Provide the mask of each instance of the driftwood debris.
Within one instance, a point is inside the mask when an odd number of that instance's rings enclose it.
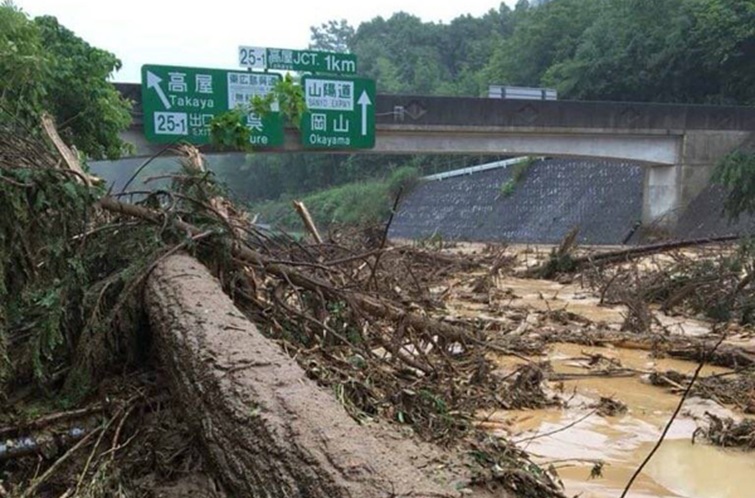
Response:
[[[589,265],[599,266],[616,263],[627,262],[631,260],[674,250],[705,245],[710,244],[728,242],[737,240],[741,237],[737,235],[676,241],[640,246],[597,254],[593,254],[572,258],[571,263],[573,271],[577,271]],[[541,275],[548,263],[546,260],[546,263],[529,268],[524,273],[525,276],[532,277]]]
[[[452,488],[447,490],[423,476],[408,460],[351,419],[333,397],[306,377],[304,371],[274,344],[260,334],[223,292],[219,284],[206,268],[189,256],[172,256],[159,264],[149,279],[145,297],[152,329],[156,335],[164,364],[170,373],[171,390],[183,406],[185,415],[198,432],[211,462],[233,496],[298,497],[357,497],[362,498],[392,496],[453,496]]]
[[[469,339],[469,333],[462,328],[414,312],[410,312],[385,299],[356,292],[351,292],[348,297],[367,313],[376,317],[403,320],[405,324],[418,330],[431,330],[449,342],[463,342]],[[323,294],[329,297],[341,298],[341,291],[314,276],[306,275],[291,267],[278,263],[269,262],[263,255],[243,245],[235,245],[232,250],[232,255],[248,264],[260,267],[270,274],[280,277],[294,285]],[[99,206],[109,211],[139,218],[156,223],[163,223],[161,215],[154,211],[137,205],[122,203],[110,197],[104,197],[99,202]],[[197,228],[179,219],[174,221],[176,228],[193,235],[199,235],[203,233]]]
[[[733,344],[723,343],[713,351],[712,347],[716,342],[716,337],[710,336],[696,336],[666,335],[650,333],[640,334],[636,333],[598,330],[593,330],[588,333],[580,331],[562,331],[546,338],[553,342],[564,342],[594,346],[605,346],[610,345],[618,348],[643,350],[691,361],[699,361],[706,355],[711,355],[705,359],[710,364],[734,368],[747,367],[755,365],[755,352]]]
[[[76,179],[89,185],[101,183],[102,179],[85,173],[75,152],[65,144],[59,135],[51,116],[47,114],[43,114],[41,121],[42,127],[45,132],[52,143],[65,162],[67,169],[75,173]]]
[[[304,203],[300,201],[293,201],[293,206],[299,215],[303,222],[307,230],[318,244],[322,244],[323,240],[313,220],[309,211]]]

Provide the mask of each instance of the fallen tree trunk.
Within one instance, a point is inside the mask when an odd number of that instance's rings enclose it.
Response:
[[[573,266],[573,271],[577,271],[586,266],[594,265],[599,266],[616,263],[627,262],[639,258],[674,250],[710,244],[736,241],[742,238],[738,235],[725,236],[675,241],[635,247],[602,253],[589,255],[573,258],[571,262]],[[541,275],[548,265],[548,260],[544,264],[538,265],[527,269],[523,274],[529,277],[537,276]]]
[[[451,485],[446,489],[431,481],[411,465],[407,456],[399,453],[352,420],[332,396],[306,377],[302,369],[256,329],[233,304],[206,268],[189,256],[172,256],[160,262],[150,277],[145,292],[145,300],[152,328],[165,366],[170,375],[171,390],[200,439],[218,475],[233,496],[322,498],[341,497],[364,498],[394,496],[456,496]]]
[[[593,330],[588,333],[581,331],[563,331],[543,337],[549,342],[561,342],[581,344],[592,346],[611,346],[627,349],[635,349],[660,353],[673,357],[693,361],[700,361],[709,354],[717,340],[709,336],[704,337],[652,334],[648,333],[642,334],[624,332]],[[755,365],[755,352],[742,347],[724,342],[705,360],[710,364],[732,368],[749,367]]]

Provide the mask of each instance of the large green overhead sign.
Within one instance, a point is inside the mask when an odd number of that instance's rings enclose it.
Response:
[[[318,73],[336,73],[340,75],[327,74],[305,75],[301,81],[307,109],[300,122],[301,144],[307,149],[358,149],[373,148],[375,144],[375,81],[347,75],[356,71],[356,57],[350,54],[251,47],[239,47],[240,64],[251,70],[245,72],[214,69],[171,66],[148,65],[142,66],[142,93],[144,134],[149,142],[168,143],[183,141],[199,145],[211,143],[210,125],[214,117],[233,109],[241,108],[246,114],[246,125],[252,130],[251,145],[258,147],[281,147],[284,143],[284,121],[277,102],[273,103],[271,111],[261,116],[251,111],[251,99],[271,94],[282,77],[276,73],[251,72],[252,68],[296,70]]]
[[[252,130],[251,145],[259,147],[276,147],[284,144],[283,118],[275,103],[271,112],[262,117],[249,110],[251,99],[256,96],[263,97],[271,92],[281,78],[279,74],[170,66],[144,65],[142,69],[142,97],[145,135],[148,141],[156,143],[168,143],[183,141],[199,145],[210,143],[210,123],[214,116],[236,108],[247,110],[246,125]]]
[[[238,55],[240,67],[255,69],[267,69],[308,72],[324,74],[335,74],[352,75],[357,73],[357,60],[355,55],[351,54],[310,50],[297,50],[261,47],[240,46]]]
[[[301,142],[304,147],[326,149],[354,149],[373,148],[375,144],[375,80],[358,78],[325,76],[304,76],[302,80],[307,109],[302,118],[301,127]]]

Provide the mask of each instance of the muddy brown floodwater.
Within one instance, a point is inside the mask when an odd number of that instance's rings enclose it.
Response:
[[[646,379],[648,373],[670,370],[691,374],[698,364],[681,360],[653,358],[647,351],[609,347],[592,347],[557,343],[551,344],[543,357],[532,357],[538,361],[549,360],[555,374],[576,374],[575,379],[548,382],[553,395],[567,401],[565,407],[533,410],[505,411],[478,414],[480,425],[496,435],[505,436],[527,451],[537,463],[555,468],[564,485],[567,496],[590,498],[619,497],[630,477],[650,451],[680,400],[680,395],[652,385]],[[741,498],[755,497],[755,454],[713,447],[702,442],[692,443],[692,436],[706,412],[738,418],[743,416],[712,401],[693,397],[688,399],[661,447],[637,480],[628,497]],[[608,328],[619,329],[624,318],[624,308],[620,306],[601,306],[593,293],[575,284],[564,285],[550,281],[504,277],[495,280],[500,306],[534,313],[562,309],[581,316]],[[459,315],[484,317],[489,320],[504,320],[491,303],[469,302],[461,293],[446,300],[448,310]],[[621,367],[640,372],[630,377],[609,377],[587,376],[589,356],[596,354],[619,361]],[[685,317],[669,317],[655,310],[656,317],[671,333],[695,335],[707,333],[711,326],[703,321]],[[600,416],[593,407],[602,396],[616,399],[627,405],[627,413],[615,416]],[[496,358],[502,372],[511,372],[527,360],[506,356]],[[518,328],[518,333],[537,332],[539,320],[526,318]],[[705,366],[700,377],[727,372],[723,368]],[[591,478],[591,472],[596,462],[603,462],[602,477]],[[462,287],[464,283],[456,279],[449,285]]]
[[[566,408],[493,412],[481,415],[481,424],[495,434],[509,437],[529,453],[537,463],[554,466],[563,482],[568,496],[579,495],[584,498],[618,497],[634,471],[650,451],[679,401],[679,396],[644,382],[640,377],[610,378],[591,377],[551,384],[559,396],[568,400]],[[744,498],[755,495],[751,481],[755,471],[755,455],[735,450],[725,450],[700,443],[692,444],[691,437],[705,411],[730,415],[728,410],[708,400],[690,397],[672,427],[664,443],[634,485],[630,497]],[[620,360],[625,367],[649,371],[675,370],[689,374],[697,367],[694,363],[669,359],[655,360],[645,351],[610,348],[588,347],[570,344],[554,344],[547,355],[556,373],[576,373],[584,370],[575,358],[597,353]],[[611,417],[599,416],[591,407],[602,397],[610,397],[621,401],[628,406],[627,414]],[[504,370],[510,370],[524,361],[503,356],[499,363]],[[590,479],[591,470],[597,460],[605,463],[601,478]],[[701,375],[720,373],[726,369],[705,367]]]

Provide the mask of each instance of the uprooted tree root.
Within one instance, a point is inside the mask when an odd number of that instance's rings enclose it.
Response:
[[[102,380],[128,372],[157,369],[141,304],[141,288],[149,272],[162,259],[178,252],[192,253],[216,275],[226,291],[259,329],[298,361],[310,377],[331,390],[355,419],[379,418],[411,426],[422,438],[447,445],[472,445],[486,457],[480,460],[480,480],[512,488],[523,496],[561,496],[556,486],[513,446],[479,435],[471,422],[479,408],[520,407],[515,379],[500,379],[487,356],[489,351],[483,330],[451,323],[432,317],[433,302],[428,301],[427,282],[437,280],[438,260],[447,268],[477,263],[438,254],[366,245],[364,239],[334,236],[324,244],[308,244],[255,228],[216,185],[195,149],[184,148],[184,170],[167,190],[129,192],[143,198],[137,203],[123,203],[71,168],[45,144],[25,139],[17,130],[5,129],[0,135],[0,176],[3,201],[14,215],[1,224],[4,286],[0,290],[0,371],[2,424],[23,427],[21,420],[33,418],[24,404],[34,399],[44,399],[42,413],[101,405],[104,399],[121,399],[121,408],[104,410],[95,419],[95,428],[43,459],[42,474],[32,481],[22,464],[9,480],[13,493],[44,490],[78,496],[112,496],[113,489],[134,489],[145,467],[127,466],[118,470],[109,465],[148,441],[134,422],[137,403],[133,396],[115,397]],[[184,470],[196,467],[196,462],[179,463],[166,459]],[[193,455],[189,444],[182,454]]]

